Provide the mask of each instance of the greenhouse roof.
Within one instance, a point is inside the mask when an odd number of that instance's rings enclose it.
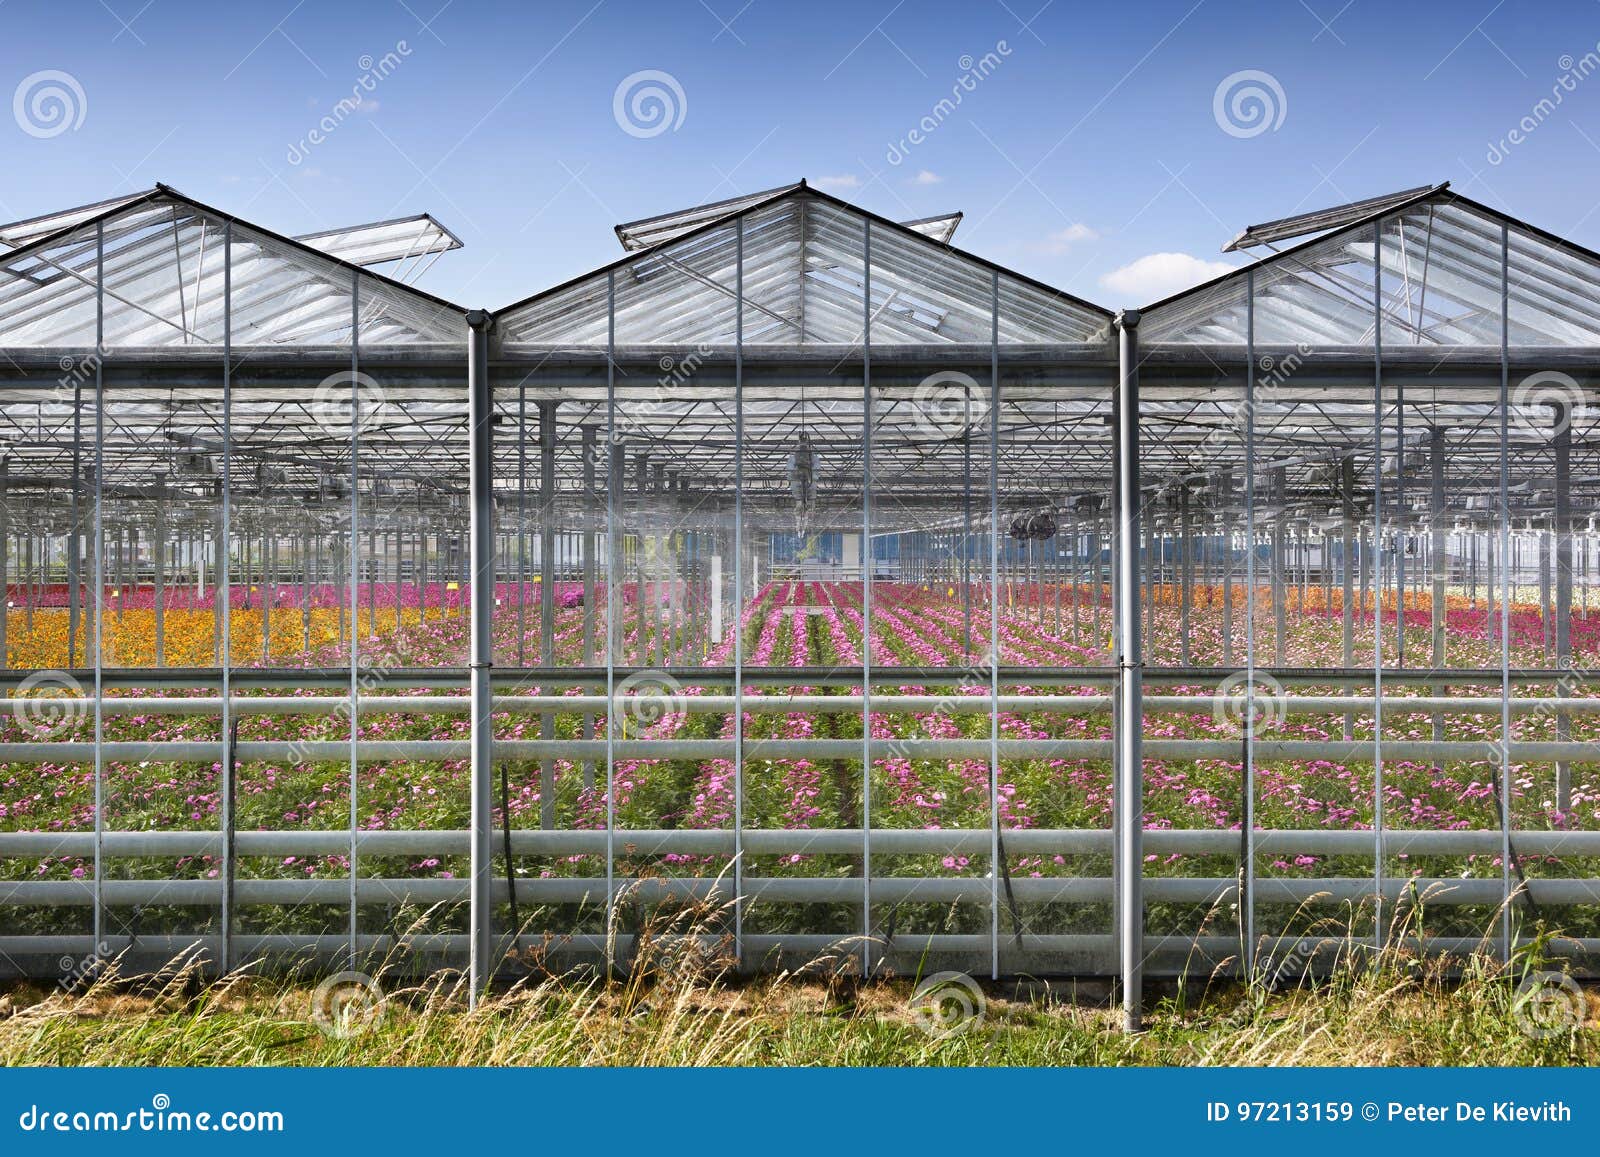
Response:
[[[987,345],[995,335],[1002,344],[1104,345],[1110,334],[1111,312],[948,245],[960,217],[957,213],[898,223],[847,204],[802,183],[618,226],[617,233],[629,255],[616,263],[507,307],[498,312],[502,341],[540,346],[604,348],[607,343],[732,345],[739,338],[749,345],[855,345],[862,341],[869,315],[872,346]]]
[[[454,305],[366,268],[370,265],[423,258],[460,246],[460,241],[427,215],[292,239],[251,225],[160,184],[149,191],[0,227],[0,292],[0,347],[204,347],[224,344],[225,300],[231,308],[231,340],[238,345],[316,346],[348,345],[354,332],[362,345],[461,343],[465,313]],[[104,316],[100,317],[95,285],[102,269]],[[222,260],[225,229],[231,238],[231,261]]]
[[[1500,347],[1503,294],[1506,344],[1515,347],[1600,347],[1600,255],[1526,224],[1438,185],[1251,227],[1225,248],[1238,250],[1319,230],[1330,231],[1146,308],[1142,338],[1148,343],[1372,348],[1379,333],[1385,351],[1407,347]]]

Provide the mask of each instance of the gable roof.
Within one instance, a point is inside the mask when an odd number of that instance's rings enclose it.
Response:
[[[1380,306],[1386,346],[1495,346],[1501,342],[1500,308],[1502,243],[1507,253],[1507,342],[1521,346],[1600,346],[1600,256],[1439,185],[1372,200],[1376,210],[1313,238],[1144,308],[1141,329],[1146,343],[1243,345],[1252,323],[1258,344],[1370,345]],[[1303,229],[1316,213],[1269,225]]]
[[[872,227],[871,307],[873,344],[988,343],[995,282],[1000,290],[1000,339],[1005,343],[1094,344],[1108,339],[1111,312],[937,240],[954,228],[955,214],[899,224],[800,183],[618,228],[625,245],[650,237],[661,238],[606,266],[496,311],[504,342],[604,348],[610,323],[608,284],[616,286],[616,340],[622,344],[686,343],[731,344],[735,334],[741,247],[743,253],[744,341],[749,344],[853,344],[861,341],[868,279],[863,268],[863,239],[867,223]]]
[[[219,346],[224,340],[223,283],[231,276],[231,340],[238,345],[348,345],[354,331],[363,344],[458,343],[465,324],[462,308],[299,240],[259,227],[159,184],[146,192],[3,227],[0,235],[23,243],[0,254],[0,346],[94,346],[99,332],[96,291],[104,244],[104,343],[111,347]],[[231,232],[231,257],[226,275],[220,247],[225,227]]]

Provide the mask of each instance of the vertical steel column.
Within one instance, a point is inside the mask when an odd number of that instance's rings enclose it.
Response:
[[[863,222],[863,450],[862,469],[863,499],[861,557],[862,607],[862,693],[863,697],[862,784],[862,912],[863,936],[861,950],[862,974],[871,975],[872,910],[871,905],[871,780],[873,765],[871,749],[872,573],[872,535],[873,403],[871,380],[871,220],[866,218]],[[991,534],[997,533],[991,524]]]
[[[1179,513],[1180,533],[1178,568],[1180,615],[1180,662],[1184,667],[1192,664],[1191,621],[1193,590],[1193,528],[1191,522],[1191,505],[1189,488],[1186,482],[1180,485],[1179,499],[1180,507]]]
[[[349,812],[348,877],[349,889],[348,952],[351,968],[356,967],[358,924],[358,870],[357,839],[359,820],[359,765],[357,756],[359,735],[359,673],[360,653],[359,626],[359,467],[360,451],[361,377],[359,369],[360,296],[361,280],[359,270],[351,269],[351,402],[348,551],[346,579],[350,606],[349,659]]]
[[[1447,650],[1446,611],[1447,607],[1448,555],[1445,521],[1445,473],[1446,431],[1441,425],[1430,428],[1430,511],[1431,515],[1430,562],[1432,573],[1431,611],[1432,648],[1431,661],[1433,668],[1440,671],[1446,666]],[[1433,739],[1441,742],[1445,737],[1444,714],[1438,711],[1433,718]]]
[[[1241,770],[1244,805],[1241,821],[1242,843],[1240,879],[1243,894],[1239,898],[1242,932],[1242,961],[1247,982],[1254,983],[1256,975],[1255,900],[1255,808],[1256,770],[1254,761],[1256,664],[1255,631],[1256,584],[1254,539],[1255,527],[1255,374],[1256,370],[1254,314],[1254,270],[1246,273],[1247,305],[1244,468],[1245,535],[1251,545],[1246,558],[1246,581],[1247,595],[1245,623],[1246,705],[1244,716],[1243,756]]]
[[[1374,789],[1373,800],[1375,949],[1382,951],[1385,939],[1383,923],[1384,857],[1384,780],[1382,754],[1383,715],[1382,600],[1384,587],[1381,569],[1383,550],[1383,398],[1382,343],[1383,297],[1382,282],[1384,221],[1380,218],[1375,225],[1375,251],[1377,258],[1374,266],[1373,305],[1373,474],[1374,494],[1372,508],[1371,588],[1374,607],[1373,625],[1374,733]]]
[[[1142,647],[1139,608],[1140,576],[1139,553],[1140,519],[1138,326],[1140,313],[1125,309],[1116,318],[1119,341],[1119,384],[1115,402],[1114,475],[1117,528],[1115,607],[1116,692],[1114,746],[1115,847],[1118,872],[1117,933],[1125,1030],[1136,1033],[1142,1029],[1143,920],[1142,853],[1143,786],[1142,777]]]
[[[583,483],[582,579],[583,587],[582,667],[592,667],[595,661],[595,609],[597,569],[595,554],[597,543],[595,523],[595,509],[597,494],[596,480],[598,447],[597,432],[592,426],[584,426],[582,432]],[[593,789],[595,782],[595,764],[587,759],[583,764],[583,781],[585,790]],[[594,715],[586,711],[582,717],[582,735],[585,740],[593,740]]]
[[[606,693],[605,721],[606,839],[605,869],[606,875],[605,941],[608,946],[615,942],[612,934],[615,915],[615,783],[614,742],[618,713],[615,700],[615,668],[622,635],[621,580],[621,544],[616,533],[616,521],[625,478],[625,457],[621,440],[616,436],[615,295],[615,273],[613,269],[607,273],[607,342],[606,385],[608,469],[609,482],[606,491],[606,541],[607,545],[605,681]],[[615,964],[607,947],[607,974]]]
[[[552,401],[539,402],[540,439],[540,663],[546,669],[541,678],[546,681],[554,665],[555,569],[555,511],[557,416],[557,403]],[[555,828],[555,761],[546,755],[540,762],[541,827],[546,831]],[[555,738],[555,715],[550,711],[541,714],[540,732],[542,740],[549,742]]]
[[[1273,499],[1275,510],[1270,542],[1271,557],[1270,566],[1271,597],[1274,622],[1274,663],[1280,667],[1286,664],[1287,608],[1286,601],[1288,577],[1286,563],[1286,538],[1288,497],[1286,467],[1276,467],[1272,475]]]
[[[1499,492],[1499,529],[1501,580],[1501,627],[1499,633],[1501,668],[1501,736],[1499,778],[1499,799],[1502,845],[1501,959],[1509,962],[1512,943],[1511,911],[1513,850],[1510,835],[1512,820],[1510,804],[1510,743],[1513,736],[1510,707],[1510,675],[1509,610],[1511,598],[1509,556],[1509,412],[1510,404],[1509,371],[1509,226],[1502,223],[1500,265],[1500,388],[1498,402],[1500,417]],[[1493,579],[1489,577],[1486,582],[1492,601]]]
[[[990,645],[988,653],[990,708],[989,799],[991,830],[990,868],[991,980],[998,980],[1000,973],[999,940],[1000,883],[1002,876],[1002,851],[999,821],[999,680],[998,671],[1001,661],[1001,639],[998,597],[990,597]],[[999,273],[991,270],[991,333],[989,423],[989,513],[991,526],[999,526],[999,430],[1001,418],[1001,395],[998,339],[1000,302]],[[997,594],[997,536],[991,537],[990,565],[992,594]],[[1057,614],[1059,620],[1059,584],[1057,590]],[[1020,937],[1019,927],[1012,930]]]
[[[220,601],[219,627],[221,716],[220,725],[225,754],[221,761],[220,806],[223,829],[220,969],[225,973],[233,967],[232,945],[236,859],[234,852],[235,802],[232,750],[229,740],[233,723],[231,708],[231,575],[228,540],[231,530],[232,479],[231,474],[232,439],[231,228],[231,220],[224,223],[223,254],[223,372],[221,506],[219,530],[220,541],[215,578],[215,598]]]
[[[527,540],[527,459],[526,380],[519,384],[518,394],[517,481],[517,550],[516,554],[517,594],[517,667],[526,668],[526,609],[528,545]]]
[[[472,568],[470,633],[471,755],[471,845],[469,1001],[476,1008],[491,976],[493,879],[492,842],[493,808],[493,748],[491,714],[492,676],[492,623],[494,606],[493,475],[493,400],[488,365],[491,318],[484,310],[468,312],[468,376],[470,543]]]
[[[10,536],[8,481],[9,453],[0,450],[0,672],[9,668],[7,633],[10,599],[9,569],[10,561],[9,553]]]
[[[105,264],[104,223],[96,225],[96,267],[95,288],[96,312],[95,403],[95,488],[94,499],[95,591],[93,682],[95,699],[93,725],[95,797],[95,821],[93,953],[105,952],[104,905],[104,883],[105,787],[103,698],[104,694],[102,629],[104,532],[102,511],[104,462],[104,284]],[[74,487],[79,486],[75,470]]]
[[[745,963],[743,948],[744,882],[743,843],[744,811],[744,695],[743,569],[743,459],[744,425],[743,371],[744,271],[744,219],[741,215],[735,222],[736,259],[735,280],[734,414],[735,419],[734,492],[734,596],[732,611],[734,628],[733,651],[734,681],[734,857],[733,861],[735,968],[742,968]]]
[[[1572,669],[1571,631],[1573,568],[1570,486],[1571,482],[1571,426],[1574,416],[1569,403],[1558,403],[1555,415],[1554,461],[1555,473],[1554,486],[1555,588],[1554,607],[1555,629],[1554,643],[1556,667],[1564,673]],[[1572,802],[1571,765],[1567,760],[1556,763],[1556,808],[1564,814],[1570,811]],[[1556,717],[1557,740],[1570,740],[1570,714],[1561,710]],[[1568,696],[1571,680],[1564,675],[1557,683],[1557,695],[1564,698]]]

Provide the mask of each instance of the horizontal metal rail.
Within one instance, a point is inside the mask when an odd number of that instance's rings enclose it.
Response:
[[[233,668],[229,679],[234,688],[277,690],[349,687],[350,668]],[[111,689],[142,689],[154,687],[219,688],[223,679],[219,668],[105,668],[102,685]],[[492,678],[495,689],[513,691],[535,685],[543,688],[606,687],[606,667],[522,668],[496,666]],[[1386,692],[1398,686],[1500,688],[1503,674],[1499,668],[1450,669],[1385,667],[1382,672]],[[1112,686],[1116,672],[1110,667],[1044,667],[1001,665],[997,672],[999,685],[1070,686]],[[863,676],[860,667],[747,667],[743,668],[745,685],[800,686],[805,685],[860,686]],[[871,685],[912,685],[947,686],[974,679],[989,680],[987,666],[874,666]],[[1285,686],[1331,686],[1372,687],[1373,668],[1256,667],[1257,679]],[[467,668],[397,668],[357,665],[388,688],[465,688],[469,682]],[[618,681],[642,674],[671,678],[686,685],[732,685],[735,671],[729,666],[682,666],[638,667],[617,665],[613,670]],[[1236,673],[1237,667],[1146,667],[1143,676],[1148,685],[1202,685]],[[1573,673],[1558,669],[1517,668],[1504,677],[1512,686],[1552,684]],[[32,669],[0,670],[0,687],[15,686],[39,671]],[[75,668],[57,672],[87,687],[94,685],[94,668]]]
[[[1412,894],[1434,905],[1498,905],[1504,898],[1503,882],[1498,878],[1386,878],[1376,887],[1372,878],[1257,877],[1253,891],[1257,904],[1341,904],[1380,895],[1391,903]],[[235,905],[348,905],[354,891],[356,905],[466,903],[471,880],[359,877],[353,882],[341,877],[322,879],[238,879],[232,887]],[[225,889],[221,879],[141,880],[105,879],[98,885],[102,903],[108,907],[220,905]],[[993,891],[988,876],[926,877],[874,874],[871,879],[872,903],[988,903]],[[744,875],[741,899],[782,903],[861,903],[866,881],[860,877],[763,877]],[[1021,904],[1106,904],[1113,899],[1113,881],[1108,877],[1013,878],[1009,898]],[[0,906],[86,907],[95,904],[96,885],[90,880],[44,881],[0,882]],[[1238,878],[1146,877],[1143,886],[1146,902],[1210,905],[1239,899]],[[606,904],[608,880],[603,876],[517,879],[516,894],[520,904]],[[700,900],[732,895],[728,883],[709,877],[616,877],[613,885],[630,889],[642,902]],[[1526,881],[1527,892],[1534,902],[1553,906],[1600,903],[1600,879],[1537,878]],[[508,883],[498,879],[491,890],[497,903],[510,899]]]
[[[447,933],[333,935],[335,934],[236,934],[230,939],[236,958],[313,965],[349,962],[351,953],[368,968],[387,966],[402,975],[466,958],[468,935]],[[0,975],[15,975],[33,959],[33,975],[60,975],[63,961],[77,962],[99,956],[122,959],[125,969],[158,968],[180,958],[219,959],[222,940],[217,934],[113,936],[98,945],[92,935],[52,934],[33,937],[0,936]],[[1030,971],[1061,976],[1104,977],[1115,944],[1110,934],[1031,932],[1003,941],[1002,950],[1010,960],[1029,962]],[[1185,973],[1239,975],[1242,943],[1237,936],[1209,934],[1197,936],[1147,935],[1147,973],[1171,976]],[[539,954],[551,967],[631,959],[638,945],[636,936],[620,931],[612,936],[582,932],[552,938],[540,933],[498,937],[501,948]],[[907,971],[958,964],[987,954],[992,946],[988,934],[945,934],[872,937],[876,954]],[[785,960],[797,966],[849,956],[859,950],[863,936],[744,933],[747,961]],[[1298,979],[1300,968],[1327,969],[1338,959],[1370,952],[1371,942],[1313,933],[1302,936],[1260,936],[1256,942],[1258,959],[1296,961],[1292,979]],[[1479,937],[1395,937],[1390,946],[1413,953],[1465,957],[1492,947]],[[1553,957],[1572,957],[1577,974],[1590,975],[1600,954],[1600,939],[1556,938],[1545,949]],[[720,934],[652,937],[653,941],[698,942],[708,959],[726,948]]]
[[[991,709],[1003,712],[1081,715],[1109,712],[1112,700],[1110,695],[1000,695],[992,699],[982,694],[873,694],[871,708],[884,713],[988,714]],[[736,709],[734,695],[663,694],[655,695],[498,695],[491,700],[494,711],[518,714],[552,711],[603,713],[611,706],[657,701],[673,713],[727,713]],[[219,697],[104,697],[99,700],[104,716],[220,716],[223,700]],[[234,696],[228,700],[229,711],[237,715],[331,715],[351,711],[349,696]],[[1498,696],[1385,696],[1381,705],[1385,717],[1413,714],[1500,715]],[[468,715],[471,702],[464,696],[365,695],[354,700],[359,715]],[[861,695],[786,695],[752,694],[742,697],[742,706],[750,713],[812,712],[826,714],[861,713],[867,700]],[[1261,695],[1257,700],[1281,706],[1285,713],[1372,713],[1375,701],[1373,696]],[[1148,695],[1142,700],[1147,714],[1208,713],[1239,707],[1239,697],[1208,695]],[[1599,696],[1587,698],[1513,697],[1509,701],[1513,716],[1556,713],[1600,715]],[[39,699],[0,699],[0,716],[38,705]],[[67,699],[92,710],[94,696]]]
[[[1106,760],[1112,756],[1112,741],[1071,739],[955,739],[912,737],[868,740],[745,738],[742,745],[745,761],[806,759],[860,761],[864,747],[872,759],[896,757],[941,760],[986,760],[993,749],[1001,759],[1057,759]],[[353,753],[357,763],[463,760],[471,756],[469,740],[241,741],[234,747],[239,761],[347,762]],[[1498,761],[1503,751],[1514,762],[1600,763],[1600,744],[1579,740],[1445,741],[1383,738],[1381,750],[1386,761],[1429,760]],[[733,738],[615,740],[608,747],[615,760],[732,760],[737,750]],[[1357,763],[1372,758],[1375,740],[1314,740],[1257,738],[1250,744],[1256,761],[1308,759]],[[108,741],[99,747],[105,761],[215,762],[225,757],[223,741],[134,741]],[[609,743],[605,739],[494,740],[494,757],[514,763],[551,758],[604,762]],[[1143,745],[1145,758],[1183,760],[1209,759],[1237,761],[1242,758],[1244,739],[1145,739]],[[0,743],[0,762],[89,762],[96,756],[92,741],[45,741]]]
[[[624,855],[697,855],[731,857],[736,851],[735,833],[728,829],[618,829],[613,832],[615,845]],[[987,855],[992,847],[990,829],[872,828],[873,852],[885,855]],[[864,839],[862,829],[745,829],[740,836],[745,855],[858,855]],[[1372,856],[1375,836],[1371,829],[1308,829],[1256,830],[1254,844],[1259,855],[1290,854]],[[223,836],[219,831],[105,831],[100,838],[106,858],[213,855],[221,849]],[[1384,855],[1497,855],[1503,845],[1500,830],[1384,829]],[[238,857],[347,854],[352,838],[346,829],[237,831],[234,843]],[[355,850],[363,856],[467,855],[470,846],[467,830],[360,830],[355,833]],[[1003,830],[1004,850],[1011,855],[1059,854],[1077,856],[1109,855],[1112,847],[1109,829],[1027,829]],[[531,856],[605,855],[606,831],[513,829],[510,834],[513,854]],[[1150,854],[1238,855],[1241,843],[1238,829],[1148,829],[1143,840]],[[94,832],[0,832],[0,857],[87,856],[94,852]],[[1600,856],[1600,832],[1527,829],[1509,833],[1519,855]],[[496,828],[493,839],[499,849],[504,831]]]

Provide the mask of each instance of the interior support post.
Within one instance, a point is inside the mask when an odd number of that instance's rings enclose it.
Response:
[[[1557,685],[1557,697],[1565,698],[1570,694],[1572,662],[1571,635],[1573,564],[1570,488],[1571,484],[1571,426],[1573,418],[1571,406],[1561,402],[1555,415],[1554,461],[1554,524],[1552,530],[1555,542],[1555,635],[1554,639],[1556,667],[1564,673]],[[1556,763],[1556,807],[1563,815],[1571,810],[1571,765],[1566,760]],[[1556,720],[1558,742],[1571,738],[1571,721],[1568,712],[1559,711]]]
[[[582,430],[583,488],[582,569],[583,596],[582,666],[589,667],[595,665],[596,595],[596,561],[597,537],[596,533],[598,433],[594,427],[585,426]],[[595,763],[586,760],[583,765],[583,781],[586,791],[595,787]],[[583,739],[594,739],[594,714],[586,712],[582,717]]]
[[[471,761],[470,923],[469,1002],[474,1009],[483,996],[491,974],[492,895],[493,755],[491,712],[492,678],[492,625],[494,605],[493,479],[493,400],[489,376],[489,344],[490,316],[482,310],[467,314],[468,331],[470,551],[472,568],[470,629]]]
[[[1119,386],[1115,401],[1114,460],[1113,464],[1117,528],[1115,559],[1115,643],[1117,678],[1114,723],[1114,808],[1117,899],[1117,935],[1125,1030],[1136,1033],[1142,1026],[1143,919],[1142,854],[1143,787],[1142,778],[1142,642],[1139,610],[1140,556],[1139,386],[1137,329],[1140,313],[1130,310],[1118,314],[1119,352]]]
[[[1431,524],[1430,547],[1430,565],[1432,573],[1431,614],[1432,647],[1431,664],[1435,670],[1442,670],[1446,664],[1446,614],[1448,571],[1447,534],[1445,524],[1445,468],[1446,432],[1443,426],[1433,426],[1430,431],[1430,518]],[[1444,718],[1442,713],[1435,713],[1433,719],[1433,737],[1437,742],[1444,739]]]
[[[555,564],[555,514],[557,402],[540,402],[539,407],[540,433],[540,593],[540,663],[547,670],[554,666]],[[555,762],[548,755],[540,761],[540,800],[541,828],[549,831],[555,827]],[[555,713],[546,712],[541,715],[541,738],[547,742],[555,738]]]

